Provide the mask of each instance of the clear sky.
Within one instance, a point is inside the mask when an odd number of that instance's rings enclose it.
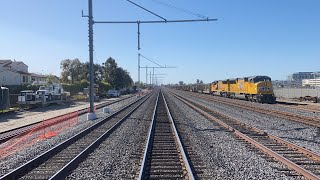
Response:
[[[266,0],[262,1],[252,0],[231,1],[219,0],[157,0],[181,8],[213,18],[218,18],[216,22],[173,24],[141,24],[141,54],[153,59],[160,64],[179,67],[176,69],[158,70],[154,73],[167,74],[163,80],[164,83],[176,83],[181,80],[188,83],[201,79],[205,82],[211,82],[219,79],[258,75],[268,75],[273,79],[285,79],[288,74],[299,71],[320,71],[320,0]],[[29,72],[60,75],[60,61],[67,58],[71,59],[78,58],[83,62],[88,61],[88,31],[87,19],[81,17],[81,9],[87,14],[87,0],[0,0],[0,59],[14,59],[25,62],[29,67]],[[137,26],[133,24],[120,25],[116,24],[94,24],[94,42],[95,48],[94,59],[95,63],[102,63],[110,56],[114,58],[120,66],[129,71],[135,81],[137,80]],[[93,0],[94,10],[94,20],[108,20],[112,21],[121,20],[161,20],[123,0]],[[196,16],[163,6],[153,0],[132,0],[167,19],[196,19]],[[142,59],[141,66],[152,66],[152,64]],[[145,82],[145,69],[142,69],[141,79]]]

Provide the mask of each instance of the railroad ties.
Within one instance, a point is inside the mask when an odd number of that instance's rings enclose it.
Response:
[[[192,172],[185,154],[173,121],[168,110],[166,103],[161,92],[158,99],[157,107],[155,112],[154,117],[148,138],[143,162],[140,173],[139,179],[194,179]]]
[[[143,97],[138,99],[107,117],[101,120],[77,134],[68,139],[64,141],[33,159],[0,178],[1,179],[63,179],[82,161],[102,142],[116,129],[137,109],[151,96],[149,95]]]
[[[204,106],[186,98],[173,93],[173,95],[182,101],[190,107],[209,119],[217,123],[221,126],[231,131],[235,137],[250,146],[251,149],[258,150],[265,154],[266,159],[280,162],[287,166],[287,168],[279,169],[281,171],[285,174],[289,176],[303,176],[307,179],[318,179],[320,175],[320,157],[319,155],[308,150],[298,146],[290,143],[282,139],[272,135],[270,135],[256,128],[250,126],[240,121],[229,116],[225,115],[210,108]]]

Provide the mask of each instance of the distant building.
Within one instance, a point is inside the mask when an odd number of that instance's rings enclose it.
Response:
[[[302,82],[303,79],[315,79],[320,78],[320,72],[296,72],[298,73],[294,73],[288,76],[288,81],[293,81]]]
[[[302,82],[302,86],[318,87],[320,87],[320,78],[316,79],[303,79]]]
[[[0,85],[18,85],[39,84],[45,84],[46,82],[47,75],[41,75],[33,73],[29,73],[28,70],[28,66],[21,61],[4,60],[0,60]],[[54,82],[58,82],[60,80],[56,76],[53,80]]]

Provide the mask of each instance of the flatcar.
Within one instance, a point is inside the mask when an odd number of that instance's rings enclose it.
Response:
[[[276,98],[274,95],[271,79],[270,77],[266,76],[250,76],[252,77],[247,77],[241,78],[231,79],[215,81],[211,84],[210,89],[210,94],[214,95],[215,94],[220,94],[220,96],[231,98],[235,98],[237,96],[244,96],[246,100],[251,101],[253,101],[263,103],[274,103],[276,102]]]

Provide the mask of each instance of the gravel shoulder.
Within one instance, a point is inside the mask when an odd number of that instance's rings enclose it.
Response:
[[[204,105],[205,105],[215,110],[230,116],[250,125],[271,134],[275,135],[288,141],[298,145],[306,148],[317,153],[320,153],[320,128],[314,127],[297,122],[292,121],[285,119],[277,118],[273,116],[263,114],[254,112],[239,108],[223,104],[218,102],[200,99],[201,98],[190,96],[192,95],[187,95],[183,93],[182,95]]]
[[[214,179],[288,179],[288,177],[281,172],[276,169],[281,168],[281,164],[273,162],[269,162],[261,157],[254,151],[250,149],[243,143],[235,139],[235,137],[229,132],[227,132],[216,124],[202,116],[190,108],[174,97],[167,93],[167,100],[171,110],[173,117],[177,123],[178,129],[182,129],[188,136],[193,145],[193,149],[201,158],[207,168],[204,175],[211,177]]]

